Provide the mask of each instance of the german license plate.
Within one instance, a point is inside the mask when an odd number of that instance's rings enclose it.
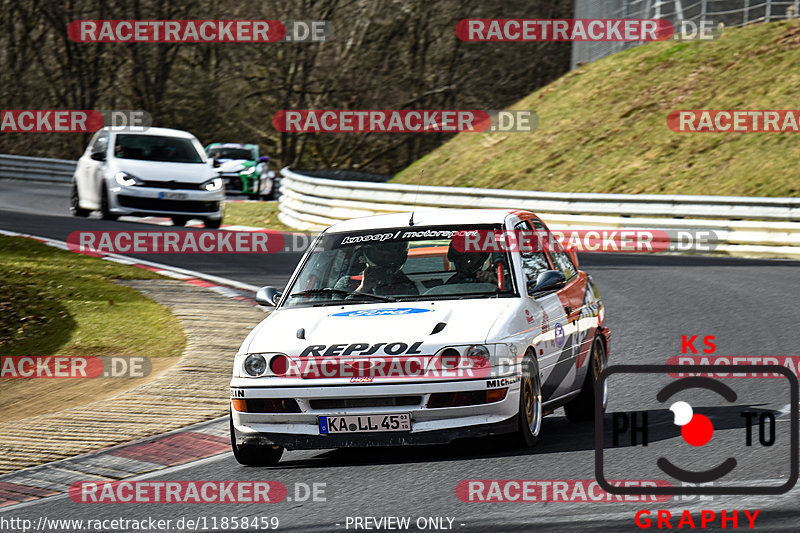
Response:
[[[410,431],[411,427],[410,414],[387,414],[383,415],[361,415],[339,416],[319,416],[318,419],[320,434],[336,434],[370,432],[405,431]]]
[[[159,192],[159,199],[174,200],[185,200],[189,196],[185,193],[175,192]]]

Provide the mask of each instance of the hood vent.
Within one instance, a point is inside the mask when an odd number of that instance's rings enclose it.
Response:
[[[431,335],[441,332],[446,326],[447,324],[444,322],[438,322],[434,327],[430,334]]]

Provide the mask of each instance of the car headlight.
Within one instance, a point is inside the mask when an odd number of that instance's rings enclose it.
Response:
[[[218,178],[213,178],[203,183],[201,187],[203,190],[210,191],[214,191],[219,190],[223,187],[223,182],[221,178],[217,177]]]
[[[258,377],[262,375],[266,372],[267,366],[266,359],[260,354],[249,354],[246,358],[243,364],[244,371],[249,375],[253,377]]]
[[[140,185],[144,182],[142,180],[126,172],[122,171],[118,171],[115,175],[115,181],[119,184],[123,186],[131,186]]]
[[[240,172],[241,175],[251,175],[255,173],[256,171],[256,167],[254,166]]]
[[[470,357],[479,357],[484,359],[489,360],[490,354],[486,346],[482,345],[472,345],[465,351],[465,356]]]

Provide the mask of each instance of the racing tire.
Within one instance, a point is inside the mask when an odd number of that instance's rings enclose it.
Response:
[[[101,203],[100,207],[101,217],[104,220],[117,220],[119,216],[114,214],[110,212],[108,194],[108,190],[104,184],[101,189]]]
[[[91,211],[80,207],[79,195],[77,185],[73,180],[70,195],[70,212],[72,216],[80,217],[84,218],[89,216]]]
[[[190,219],[189,217],[179,216],[172,216],[171,219],[174,226],[185,226],[188,222]]]
[[[229,416],[229,422],[232,452],[237,462],[243,465],[256,467],[271,466],[277,465],[284,452],[284,448],[280,446],[265,446],[243,445],[237,445],[236,440],[236,434],[233,425],[232,416]]]
[[[218,219],[205,219],[204,221],[204,225],[206,229],[219,229],[222,223],[222,219]]]
[[[532,447],[536,444],[541,428],[543,418],[541,381],[534,354],[528,350],[522,362],[522,374],[520,382],[520,398],[518,416],[518,429],[517,442],[522,447]]]
[[[600,337],[596,337],[593,343],[590,356],[591,358],[591,365],[587,372],[581,391],[577,397],[569,402],[564,407],[567,419],[571,422],[576,422],[593,420],[595,416],[595,392],[599,375],[605,369],[607,361],[605,347],[604,343]],[[608,388],[607,381],[604,381],[603,388],[603,399],[602,412],[606,409],[608,393],[607,388]]]

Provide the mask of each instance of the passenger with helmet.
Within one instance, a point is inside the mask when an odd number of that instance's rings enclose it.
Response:
[[[461,251],[457,250],[451,241],[447,256],[449,261],[455,266],[456,273],[447,280],[445,284],[468,283],[497,283],[496,275],[492,271],[482,270],[483,265],[491,254],[487,252],[477,252]]]
[[[362,249],[367,265],[363,272],[361,282],[355,291],[387,296],[398,295],[418,295],[419,291],[416,285],[401,269],[408,257],[408,242],[383,242],[379,243],[364,245]]]

